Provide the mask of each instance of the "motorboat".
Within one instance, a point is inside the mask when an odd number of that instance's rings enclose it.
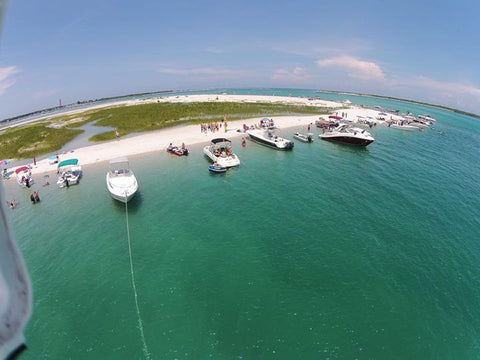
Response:
[[[167,148],[167,152],[171,153],[178,156],[188,156],[189,152],[186,148],[182,146],[183,147],[173,146],[171,143]]]
[[[366,146],[374,142],[374,138],[372,136],[367,130],[359,128],[346,124],[342,124],[331,130],[319,135],[320,138],[324,140],[359,146]]]
[[[21,166],[15,170],[16,178],[17,178],[17,182],[20,186],[30,188],[32,184],[33,185],[34,181],[31,175],[31,168],[27,166]]]
[[[414,131],[419,129],[417,128],[419,127],[415,126],[400,122],[401,123],[390,123],[389,126],[390,128],[407,131]]]
[[[338,120],[336,121],[329,119],[331,120],[326,120],[325,118],[321,117],[317,121],[316,119],[315,124],[318,128],[322,128],[327,129],[333,126],[338,126],[339,124]]]
[[[227,168],[236,166],[240,165],[240,160],[238,156],[234,153],[231,145],[231,141],[225,138],[216,138],[211,140],[211,144],[204,147],[203,152],[211,161],[219,166]]]
[[[213,164],[215,165],[210,165],[208,168],[209,171],[213,173],[224,173],[228,170],[226,169],[228,168],[217,165]]]
[[[293,134],[293,137],[298,140],[303,142],[310,143],[314,141],[313,134],[311,133],[307,133],[309,134],[305,135],[297,132]]]
[[[425,115],[418,115],[418,119],[426,121],[433,123],[436,123],[437,121],[436,119],[429,115],[423,114]]]
[[[107,188],[113,198],[119,201],[126,203],[134,197],[138,189],[138,184],[134,172],[130,169],[128,159],[125,157],[110,160],[110,168],[106,176],[106,182]]]
[[[280,150],[290,150],[294,148],[294,143],[279,136],[275,135],[273,131],[268,129],[264,130],[265,129],[255,129],[253,130],[249,130],[246,132],[250,137],[254,141],[260,144],[274,148]]]
[[[414,126],[418,128],[428,128],[432,125],[431,124],[430,122],[416,121],[411,121],[413,122],[409,122],[408,125]]]
[[[69,159],[63,161],[59,163],[57,169],[57,173],[60,174],[57,181],[57,185],[60,187],[68,187],[71,185],[76,185],[82,175],[82,169],[80,165],[78,165],[78,159]]]

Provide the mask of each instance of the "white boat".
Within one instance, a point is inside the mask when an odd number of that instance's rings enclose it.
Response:
[[[231,145],[231,141],[225,138],[216,138],[211,140],[211,144],[204,147],[203,152],[213,163],[218,165],[218,166],[227,168],[236,166],[240,165],[240,160],[238,156],[234,153]]]
[[[119,201],[126,203],[134,197],[138,189],[138,184],[135,176],[133,172],[129,167],[129,163],[126,157],[110,160],[110,169],[106,176],[106,182],[107,188],[113,198]]]
[[[350,145],[361,146],[366,146],[375,141],[372,136],[367,130],[359,128],[346,124],[342,124],[337,127],[318,136],[324,140],[342,143]]]
[[[293,149],[294,145],[292,141],[285,139],[274,134],[272,130],[268,129],[264,130],[265,129],[255,129],[246,131],[252,140],[260,144],[274,148],[280,150],[288,150]]]
[[[303,142],[310,143],[314,141],[313,134],[311,133],[307,133],[309,134],[305,135],[297,132],[293,134],[293,137],[298,140]]]
[[[27,166],[21,166],[15,170],[17,181],[17,182],[20,186],[30,188],[32,184],[33,185],[34,181],[32,177],[31,176],[31,169]]]
[[[436,123],[437,121],[436,119],[429,115],[423,114],[425,115],[418,115],[418,118],[422,120],[431,122],[432,123]]]
[[[415,121],[411,121],[413,122],[409,122],[408,125],[414,126],[418,128],[429,128],[431,125],[431,123],[429,122]]]
[[[69,187],[70,185],[74,185],[78,184],[79,179],[82,175],[82,169],[80,165],[78,165],[78,159],[69,159],[63,161],[58,164],[57,171],[60,175],[57,181],[57,185],[60,187]]]
[[[390,126],[388,127],[400,130],[409,131],[413,131],[418,130],[418,127],[411,125],[400,123],[392,123],[388,125]]]

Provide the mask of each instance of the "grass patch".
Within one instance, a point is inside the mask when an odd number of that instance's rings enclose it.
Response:
[[[46,127],[44,123],[9,129],[0,135],[0,159],[8,158],[9,159],[13,158],[17,159],[30,158],[55,151],[59,149],[65,144],[84,131],[77,129],[76,130],[63,128],[57,129]]]
[[[210,122],[221,121],[226,114],[228,121],[259,117],[270,117],[286,115],[325,114],[329,113],[332,109],[321,107],[298,105],[287,105],[279,103],[210,102],[199,102],[197,103],[155,103],[127,106],[117,106],[109,108],[90,110],[72,115],[61,115],[51,118],[46,122],[9,129],[0,135],[0,158],[29,158],[56,151],[84,131],[76,128],[92,122],[99,126],[109,126],[117,129],[121,137],[131,133],[150,131],[183,124],[198,124],[202,122]],[[92,136],[89,140],[94,142],[111,140],[115,139],[115,131],[108,131],[103,133]],[[47,127],[55,124],[62,125],[57,128]]]
[[[157,103],[102,109],[92,112],[89,116],[92,122],[98,119],[95,125],[102,126],[110,126],[118,129],[120,136],[136,132],[150,131],[181,124],[195,124],[212,121],[221,121],[226,114],[228,121],[266,116],[317,114],[328,114],[330,110],[322,107],[261,103],[206,102],[197,103]],[[115,139],[115,134],[113,130],[105,133],[95,135],[88,140],[92,141],[102,141]]]

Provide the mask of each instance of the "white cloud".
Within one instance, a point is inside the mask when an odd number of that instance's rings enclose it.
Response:
[[[12,76],[21,71],[15,66],[9,66],[11,67],[6,67],[0,68],[0,95],[4,94],[6,90],[12,86],[16,83],[16,80],[12,78]]]
[[[250,73],[243,71],[239,71],[223,68],[162,68],[157,70],[158,72],[166,74],[179,75],[207,75],[229,77],[239,77],[243,76],[250,75]]]
[[[468,95],[475,96],[480,98],[480,88],[473,86],[460,83],[450,82],[443,82],[428,78],[429,77],[420,76],[413,79],[412,82],[413,84],[418,86],[435,90],[446,95]]]
[[[282,68],[276,69],[272,75],[272,80],[277,82],[290,83],[303,83],[308,80],[308,74],[305,68],[298,66],[290,70]]]
[[[322,68],[335,67],[347,69],[350,77],[362,80],[384,80],[385,76],[380,66],[373,62],[360,60],[356,58],[349,56],[338,56],[316,61],[317,67]]]
[[[480,88],[466,83],[441,81],[429,78],[425,76],[415,76],[399,79],[391,80],[389,83],[391,89],[395,89],[396,94],[400,92],[402,97],[413,98],[435,104],[443,105],[473,112],[480,113],[480,104],[478,100],[480,97]]]

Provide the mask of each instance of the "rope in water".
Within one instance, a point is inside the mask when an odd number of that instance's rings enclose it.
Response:
[[[144,335],[143,324],[140,313],[138,302],[138,298],[135,281],[133,267],[132,255],[130,239],[130,234],[128,218],[128,209],[127,198],[125,195],[126,224],[128,244],[130,260],[131,276],[136,308],[138,320],[138,325],[140,332],[143,345],[143,351],[146,359],[150,359],[150,356]]]

